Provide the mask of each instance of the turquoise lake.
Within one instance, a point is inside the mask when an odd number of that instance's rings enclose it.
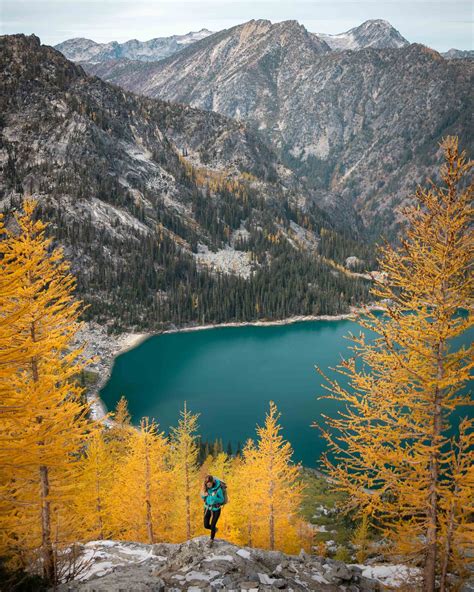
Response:
[[[278,326],[260,326],[226,327],[196,331],[164,334],[151,337],[135,348],[117,357],[109,380],[100,394],[108,409],[113,409],[122,394],[127,397],[133,421],[137,423],[142,416],[154,417],[164,432],[177,423],[184,400],[192,412],[199,413],[199,433],[204,440],[222,438],[225,449],[229,440],[234,450],[237,443],[256,436],[256,424],[262,425],[271,399],[275,402],[280,412],[284,438],[292,443],[294,451],[294,460],[315,467],[325,444],[311,424],[320,421],[322,412],[329,415],[337,411],[337,402],[316,399],[323,394],[322,379],[315,369],[315,364],[327,371],[339,362],[341,355],[348,357],[350,342],[343,337],[350,332],[358,333],[361,327],[352,320],[303,322]],[[468,343],[474,334],[463,335],[460,341]]]

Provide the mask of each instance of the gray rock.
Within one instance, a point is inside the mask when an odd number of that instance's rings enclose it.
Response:
[[[79,560],[86,566],[77,579],[59,586],[57,592],[146,592],[197,591],[208,592],[225,590],[269,592],[279,590],[333,592],[352,591],[375,592],[379,590],[378,583],[361,577],[360,569],[329,559],[323,564],[321,558],[302,553],[297,556],[286,555],[280,552],[257,549],[242,548],[222,540],[216,540],[216,545],[210,549],[207,545],[207,537],[203,536],[178,544],[161,544],[151,545],[106,541],[97,541],[80,546],[82,554]]]
[[[324,575],[327,580],[332,583],[339,583],[351,580],[354,574],[350,568],[341,562],[335,562],[331,565],[325,566],[325,571]]]

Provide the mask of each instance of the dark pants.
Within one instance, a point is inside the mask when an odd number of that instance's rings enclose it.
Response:
[[[211,539],[214,539],[216,531],[216,525],[221,513],[221,509],[220,508],[216,510],[205,509],[204,514],[204,528],[212,530],[210,535]]]

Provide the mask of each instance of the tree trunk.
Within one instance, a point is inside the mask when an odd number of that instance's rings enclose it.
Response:
[[[102,507],[100,487],[100,477],[97,466],[96,468],[96,509],[98,517],[99,534],[98,536],[99,540],[104,540],[104,534],[102,514]]]
[[[441,563],[440,586],[440,592],[446,592],[446,585],[449,562],[449,559],[451,551],[454,527],[454,502],[452,500],[450,510],[448,516],[448,526],[446,535],[446,539],[444,548],[444,552]],[[456,496],[457,491],[455,491]]]
[[[426,550],[424,569],[423,586],[423,592],[434,592],[435,588],[436,580],[437,545],[438,523],[438,495],[437,490],[439,475],[439,448],[442,424],[442,418],[441,401],[442,395],[438,386],[436,386],[434,396],[433,416],[432,447],[430,462],[430,482],[427,515]],[[436,355],[437,359],[437,379],[441,380],[443,376],[442,342],[438,342]]]
[[[49,497],[49,492],[50,488],[48,467],[44,465],[40,465],[39,469],[41,516],[41,553],[43,561],[43,577],[51,584],[55,584],[55,561],[53,547],[51,537],[51,511]],[[33,382],[37,383],[39,379],[38,361],[35,355],[31,360],[31,367]],[[32,342],[36,342],[35,322],[31,322],[30,330]],[[35,418],[38,424],[42,424],[43,418],[42,416]],[[44,446],[44,442],[38,442],[39,447]]]
[[[191,537],[191,524],[190,501],[190,491],[189,479],[188,446],[186,442],[185,453],[185,491],[186,513],[186,538],[189,540]]]
[[[42,537],[41,551],[43,560],[43,577],[50,583],[55,583],[54,554],[51,539],[51,526],[49,492],[49,481],[48,468],[41,465],[39,470],[40,476],[41,511]]]
[[[151,497],[150,486],[150,476],[149,453],[147,445],[145,443],[145,468],[146,472],[145,476],[146,496],[146,515],[147,531],[149,542],[149,544],[153,544],[155,542],[154,537],[154,533],[152,515]]]
[[[274,551],[275,545],[275,523],[274,512],[275,514],[274,507],[274,481],[271,476],[269,491],[270,506],[269,525],[269,541],[270,549]],[[270,466],[270,475],[273,476],[273,459],[271,459]]]

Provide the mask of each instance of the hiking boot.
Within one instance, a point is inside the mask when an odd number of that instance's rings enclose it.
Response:
[[[208,546],[208,547],[212,547],[214,543],[214,540],[213,539],[209,539]]]

